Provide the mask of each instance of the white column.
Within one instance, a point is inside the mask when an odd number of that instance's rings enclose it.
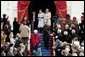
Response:
[[[8,17],[9,15],[9,19],[8,19],[10,22],[11,26],[11,30],[13,30],[13,25],[14,17],[17,17],[17,1],[1,1],[1,18],[3,14],[7,14]]]
[[[76,17],[78,21],[78,23],[82,22],[80,20],[80,18],[82,14],[80,13],[84,12],[84,1],[67,1],[67,9],[68,15],[69,13],[71,15],[71,19],[73,19],[73,17]]]
[[[67,14],[70,14],[71,12],[71,2],[69,1],[67,1]]]
[[[11,30],[13,30],[13,25],[14,17],[17,17],[17,1],[9,1],[9,6],[10,4],[9,9],[10,9],[9,12],[9,19],[11,26]]]

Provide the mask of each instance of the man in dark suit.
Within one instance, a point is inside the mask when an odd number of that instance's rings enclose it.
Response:
[[[49,47],[49,35],[50,27],[46,25],[45,25],[43,29],[43,39],[46,49],[50,48]]]
[[[82,42],[84,39],[84,16],[82,16],[81,19],[81,23],[79,23],[79,36],[81,37],[80,41]]]
[[[3,30],[4,28],[4,27],[6,24],[8,17],[6,18],[7,15],[5,14],[3,14],[2,23],[3,21]]]
[[[55,51],[55,56],[61,56],[61,53],[62,47],[59,39],[56,39],[55,48],[56,46]]]
[[[65,26],[65,30],[63,32],[63,40],[69,43],[71,43],[71,39],[70,34],[71,30],[69,29],[70,27],[67,23]]]
[[[17,19],[18,18],[14,18],[13,25],[13,33],[14,37],[18,32],[19,34],[19,25]]]
[[[37,29],[38,23],[37,15],[35,11],[33,11],[30,16],[30,22],[32,25],[31,24],[32,28],[31,26],[32,30],[32,31],[36,29]]]

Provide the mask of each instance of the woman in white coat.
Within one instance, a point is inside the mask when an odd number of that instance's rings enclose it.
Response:
[[[44,15],[44,19],[45,25],[50,26],[51,26],[51,13],[48,8],[47,10],[46,8],[46,11]]]
[[[41,32],[44,26],[44,14],[40,8],[38,15],[38,24],[39,32]]]

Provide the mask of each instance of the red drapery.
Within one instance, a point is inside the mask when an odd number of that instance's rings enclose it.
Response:
[[[30,1],[18,1],[18,7],[17,5],[18,13],[18,21],[21,22],[22,21],[24,16],[27,16],[28,18],[28,7],[30,3]]]
[[[61,18],[65,19],[63,18],[66,18],[67,12],[67,6],[66,1],[54,1],[54,2],[56,6],[56,14],[58,14]]]

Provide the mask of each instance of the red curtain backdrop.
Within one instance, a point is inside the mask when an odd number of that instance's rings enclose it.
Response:
[[[66,18],[67,12],[67,6],[66,1],[54,1],[54,2],[56,6],[56,14],[57,14],[62,18]]]
[[[28,14],[28,7],[30,3],[30,1],[18,1],[18,7],[17,5],[18,13],[18,21],[21,22],[22,21],[24,16],[28,16],[26,17],[30,16]]]

